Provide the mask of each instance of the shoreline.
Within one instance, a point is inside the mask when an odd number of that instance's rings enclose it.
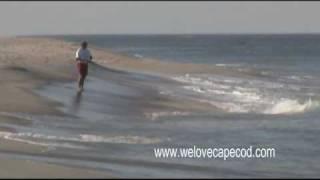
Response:
[[[62,104],[39,96],[34,90],[44,86],[48,83],[57,82],[72,82],[76,80],[77,76],[74,64],[74,53],[79,46],[69,42],[47,38],[31,38],[11,37],[9,38],[0,38],[0,74],[2,78],[0,81],[0,121],[12,123],[32,123],[31,121],[17,118],[6,115],[6,113],[26,113],[42,115],[58,115],[62,116],[65,114],[56,108]],[[126,72],[135,71],[160,75],[171,74],[182,74],[186,72],[195,72],[203,69],[202,65],[195,68],[185,64],[185,68],[180,68],[180,64],[170,63],[166,63],[154,60],[140,60],[121,55],[108,52],[92,46],[91,50],[96,60],[95,63],[112,71],[121,71]],[[50,177],[83,177],[82,168],[74,168],[31,161],[33,165],[29,166],[30,162],[23,160],[15,160],[8,158],[6,161],[14,167],[10,170],[0,171],[0,177],[43,177],[42,172],[48,172]],[[49,149],[46,147],[5,139],[0,139],[1,146],[0,151],[16,151],[38,153],[44,154]],[[156,109],[164,109],[168,108],[177,109],[187,109],[191,107],[184,107],[184,102],[179,102],[162,96],[162,98],[148,98],[153,102],[146,105],[143,110],[152,112]],[[97,171],[93,171],[87,176],[102,177],[109,177],[103,172]],[[0,126],[0,131],[5,132],[10,132],[15,130],[9,128]],[[28,167],[24,172],[17,173],[17,169],[24,169]],[[209,72],[216,69],[208,68]],[[146,116],[150,116],[147,112]]]
[[[110,178],[112,173],[121,177],[123,172],[133,171],[137,166],[141,165],[142,171],[146,172],[143,166],[137,160],[146,154],[140,149],[147,151],[150,146],[143,146],[147,142],[166,143],[171,144],[188,142],[191,136],[191,142],[212,144],[218,138],[225,142],[257,143],[257,141],[244,141],[241,137],[255,137],[257,132],[263,135],[271,130],[279,131],[273,128],[283,124],[289,116],[281,117],[277,115],[259,115],[270,129],[261,129],[260,122],[255,120],[256,114],[241,116],[234,112],[231,116],[224,116],[225,111],[217,106],[188,97],[191,93],[186,92],[176,93],[169,93],[181,90],[182,86],[188,85],[188,81],[175,81],[175,77],[195,77],[223,75],[249,79],[258,76],[265,82],[270,77],[253,70],[244,71],[234,68],[212,65],[168,62],[164,62],[154,59],[139,59],[113,53],[90,45],[97,66],[89,68],[89,86],[84,93],[85,105],[78,109],[73,107],[80,104],[75,93],[76,87],[75,81],[77,77],[74,58],[74,53],[79,44],[48,38],[22,38],[0,38],[0,99],[0,161],[0,177],[19,178],[70,178],[101,177]],[[69,149],[64,143],[85,148],[95,144],[97,149]],[[280,105],[272,106],[280,109],[287,106],[292,101],[280,101]],[[295,103],[292,109],[300,108],[309,105]],[[133,151],[140,152],[134,158],[130,159],[131,147]],[[239,135],[221,136],[222,133],[244,133]],[[103,168],[89,164],[102,161]],[[283,138],[282,134],[275,134],[273,138]],[[259,135],[258,140],[270,142],[263,137]],[[258,163],[256,170],[265,172]],[[252,133],[246,134],[246,128],[253,129]],[[114,158],[109,158],[108,151],[114,153]],[[311,156],[301,156],[302,160],[310,158],[313,163]],[[177,123],[173,120],[184,119],[182,123]],[[288,148],[280,139],[281,147]],[[221,168],[220,164],[213,163],[214,167]],[[126,153],[119,155],[124,146]],[[190,173],[202,173],[202,171],[190,171]],[[290,116],[295,120],[300,116]],[[136,145],[131,146],[126,142],[131,142]],[[92,118],[98,122],[87,121]],[[236,174],[245,170],[240,168]],[[230,168],[239,168],[231,164]],[[318,123],[311,118],[311,123]],[[74,114],[79,117],[70,118]],[[297,139],[303,143],[305,139]],[[218,86],[213,83],[213,89]],[[165,171],[158,172],[166,175]],[[234,121],[235,117],[241,121]],[[250,86],[243,85],[244,89]],[[293,126],[294,129],[302,126]],[[256,90],[261,90],[259,85]],[[293,131],[288,133],[297,134]]]
[[[77,74],[75,66],[74,53],[78,47],[78,44],[52,38],[36,37],[14,37],[12,38],[0,38],[0,74],[2,78],[0,81],[0,118],[0,122],[19,123],[32,123],[31,121],[21,119],[6,115],[5,113],[23,113],[39,115],[51,115],[62,116],[65,114],[56,107],[64,105],[35,93],[35,89],[42,87],[49,83],[60,82],[74,82],[77,78]],[[257,72],[249,72],[245,73],[212,65],[184,63],[164,62],[153,59],[140,59],[110,52],[94,46],[89,46],[94,58],[94,63],[110,73],[120,73],[119,75],[129,73],[129,75],[122,77],[126,81],[130,74],[136,72],[148,75],[154,75],[177,84],[180,83],[169,79],[170,76],[183,75],[187,73],[213,73],[233,75],[250,75]],[[220,111],[207,103],[169,97],[165,95],[155,95],[156,92],[152,89],[144,89],[150,92],[149,97],[143,98],[140,103],[145,116],[153,120],[163,115],[170,115],[170,113],[195,111],[198,112],[209,111]],[[0,144],[6,144],[0,150],[5,151],[14,151],[18,150],[22,152],[45,153],[49,149],[43,146],[28,144],[25,142],[17,142],[10,140],[0,139]],[[5,132],[14,130],[0,126],[0,131]],[[113,74],[115,77],[106,77],[116,80],[117,74]],[[0,172],[0,177],[4,175]]]
[[[34,90],[52,82],[74,82],[77,78],[77,74],[75,65],[74,54],[79,45],[71,42],[43,37],[11,37],[7,38],[0,38],[0,74],[2,78],[0,81],[0,97],[2,101],[0,103],[0,112],[14,112],[53,115],[62,115],[64,114],[55,107],[61,106],[61,104],[39,96]],[[153,59],[139,59],[120,54],[109,52],[98,47],[90,46],[94,59],[95,64],[110,71],[133,72],[144,73],[160,77],[176,83],[182,83],[169,79],[172,76],[196,73],[204,73],[230,75],[258,75],[255,71],[241,72],[230,68],[220,67],[213,65],[184,63],[164,62]],[[197,110],[208,109],[208,103],[193,101],[198,106],[185,107],[185,100],[170,99],[170,97],[162,96],[162,100],[154,103],[158,106],[167,107],[179,110],[180,109],[202,107]]]
[[[28,120],[21,119],[6,115],[5,113],[23,113],[53,115],[62,115],[64,114],[55,107],[62,105],[41,97],[33,90],[52,82],[71,82],[76,80],[75,74],[72,70],[73,66],[73,53],[76,48],[65,42],[46,39],[14,38],[1,38],[0,53],[0,73],[1,77],[0,84],[0,96],[1,100],[0,105],[0,121],[7,123],[22,123],[27,124],[32,122]],[[71,167],[26,160],[14,159],[7,157],[0,157],[2,163],[0,165],[0,177],[17,178],[70,178],[110,178],[111,176],[106,172],[91,170],[84,168]],[[29,152],[42,154],[48,151],[47,147],[9,140],[1,138],[0,143],[1,144],[0,151],[12,151]],[[1,132],[11,132],[15,129],[0,126]]]

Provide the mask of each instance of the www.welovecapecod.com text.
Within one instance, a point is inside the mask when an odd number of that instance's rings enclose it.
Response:
[[[222,159],[226,160],[230,158],[275,158],[276,154],[276,152],[275,148],[270,148],[260,147],[254,148],[250,146],[246,148],[202,148],[195,146],[191,147],[185,148],[155,148],[153,149],[155,158],[194,158],[203,159],[207,158],[212,159]]]

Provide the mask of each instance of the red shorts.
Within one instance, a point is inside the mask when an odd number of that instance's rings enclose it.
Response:
[[[77,65],[78,71],[81,76],[87,76],[88,72],[88,64],[86,63],[78,62]]]

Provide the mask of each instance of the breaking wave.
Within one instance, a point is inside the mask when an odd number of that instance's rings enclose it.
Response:
[[[314,95],[316,93],[312,86],[306,87],[302,80],[307,78],[296,77],[289,79],[290,81],[285,81],[281,78],[266,79],[260,78],[254,76],[250,77],[240,77],[206,74],[186,74],[182,76],[171,77],[175,80],[185,84],[181,87],[184,89],[172,93],[174,96],[182,93],[183,91],[186,98],[191,98],[195,100],[207,103],[226,112],[235,113],[245,113],[268,114],[290,114],[301,113],[313,110],[319,107],[320,103]]]
[[[296,100],[286,99],[282,99],[284,100],[281,100],[275,104],[269,109],[268,109],[263,113],[268,114],[283,114],[296,113],[300,113],[312,110],[320,106],[318,101],[313,101],[310,99],[307,101],[300,103]]]

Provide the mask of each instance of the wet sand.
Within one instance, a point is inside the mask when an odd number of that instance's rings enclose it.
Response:
[[[1,164],[0,173],[1,178],[111,178],[112,176],[106,173],[85,169],[69,167],[58,165],[49,164],[31,161],[12,159],[6,159],[0,157]]]
[[[5,114],[15,112],[24,113],[54,115],[64,115],[61,111],[57,110],[58,103],[40,97],[33,91],[37,88],[52,82],[64,82],[75,81],[77,78],[76,70],[74,64],[74,53],[79,45],[53,39],[43,38],[15,37],[17,38],[1,38],[0,41],[0,108],[0,121],[13,124],[18,123],[31,123],[27,120],[21,119],[16,119]],[[100,172],[85,170],[78,168],[65,167],[58,165],[51,165],[43,163],[24,161],[26,160],[16,160],[0,157],[2,162],[6,162],[0,164],[0,177],[80,177],[109,177],[104,172]],[[187,65],[183,68],[178,68],[177,64],[160,63],[153,60],[147,61],[142,61],[124,56],[107,52],[95,47],[91,47],[91,50],[94,55],[98,67],[103,68],[103,66],[108,67],[111,72],[115,73],[119,70],[128,70],[149,72],[156,73],[179,73],[190,72],[193,70]],[[33,145],[22,142],[18,142],[4,139],[0,139],[0,151],[11,151],[24,153],[29,152],[42,154],[49,150],[46,147]],[[173,107],[177,109],[184,109],[183,104],[167,98],[158,97],[154,99],[151,94],[150,97],[143,100],[147,102],[153,101],[153,106],[149,103],[143,108],[148,109],[155,109],[161,107],[166,108]],[[3,127],[0,127],[1,132],[12,131],[14,130]],[[196,72],[199,67],[202,71],[202,66],[192,69]]]
[[[14,118],[7,115],[5,113],[16,112],[39,114],[49,114],[62,115],[62,113],[55,108],[59,104],[44,99],[35,94],[34,89],[47,83],[54,81],[71,81],[76,79],[74,65],[74,51],[78,47],[65,42],[46,39],[20,38],[2,38],[0,41],[0,99],[0,121],[3,123],[17,124],[22,123],[26,124],[31,123],[27,120]],[[54,178],[75,177],[79,178],[100,177],[111,177],[109,173],[90,170],[81,168],[67,167],[59,165],[54,165],[30,161],[8,158],[5,156],[1,157],[0,172],[0,178],[8,178]],[[12,140],[0,139],[0,151],[11,151],[25,153],[25,152],[40,153],[42,154],[48,151],[47,147],[33,145],[21,142],[11,141]],[[1,132],[14,131],[5,127],[0,127]]]
[[[76,70],[74,64],[74,53],[79,45],[54,39],[44,38],[37,38],[19,37],[17,38],[8,38],[0,39],[0,72],[1,76],[0,85],[1,86],[0,95],[1,100],[0,107],[1,111],[10,112],[46,113],[58,113],[52,105],[40,98],[32,92],[32,89],[53,81],[73,81],[77,79]],[[156,60],[141,60],[128,57],[121,55],[110,53],[95,47],[91,47],[95,62],[101,66],[107,67],[113,69],[128,71],[129,70],[134,71],[164,74],[180,74],[196,72],[201,70],[201,72],[216,72],[223,71],[230,73],[233,71],[226,71],[222,68],[212,66],[169,63],[156,61]]]
[[[16,38],[0,38],[0,133],[15,132],[15,128],[10,128],[2,124],[30,126],[32,120],[11,116],[10,113],[23,113],[39,115],[65,116],[64,112],[59,110],[62,104],[41,97],[34,91],[39,88],[51,84],[63,82],[74,82],[78,78],[75,67],[74,54],[79,45],[60,40],[36,37],[18,37]],[[253,70],[244,71],[211,65],[191,64],[185,64],[162,62],[152,59],[137,59],[108,52],[102,49],[89,45],[96,64],[90,67],[89,74],[94,70],[101,69],[98,75],[108,82],[110,86],[118,83],[142,93],[143,97],[133,95],[128,101],[114,102],[112,100],[123,100],[118,95],[109,101],[112,111],[123,104],[127,105],[133,113],[142,112],[149,119],[156,119],[169,111],[174,112],[195,112],[200,111],[207,112],[219,111],[208,104],[188,99],[174,99],[169,96],[158,94],[153,85],[160,83],[178,83],[165,78],[171,76],[198,73],[197,72],[223,75],[244,76],[264,76]],[[30,154],[45,157],[52,155],[51,151],[47,146],[30,144],[25,142],[15,141],[1,137],[0,142],[0,177],[19,178],[63,178],[74,177],[78,178],[93,177],[112,177],[112,173],[107,171],[91,170],[87,168],[45,163],[37,161],[21,159],[14,154],[21,155]],[[212,127],[207,121],[203,121],[205,125],[209,124],[207,133],[211,139],[225,133],[229,135],[226,140],[241,142],[237,137],[241,137],[242,129],[241,123],[227,121],[223,124],[213,122]],[[150,79],[143,77],[135,78],[130,71],[158,75],[159,79],[155,78]],[[188,130],[193,129],[196,133],[199,125],[190,121],[185,124]],[[130,120],[130,112],[119,112]],[[292,143],[296,144],[296,137],[292,136]],[[238,132],[233,136],[234,129],[240,128]],[[259,123],[253,123],[248,130],[253,126]],[[125,160],[122,164],[130,164]],[[141,121],[141,127],[146,126]],[[106,92],[111,94],[116,93],[108,91]],[[48,121],[45,123],[57,123]],[[132,161],[131,165],[137,162]],[[277,121],[267,121],[272,123]],[[211,134],[215,130],[216,134]]]
[[[80,45],[50,38],[36,37],[16,37],[14,38],[0,38],[0,123],[19,124],[23,123],[27,126],[30,121],[9,116],[5,113],[28,113],[40,115],[47,115],[64,116],[63,112],[57,109],[61,104],[41,97],[35,93],[36,89],[48,84],[55,82],[73,82],[77,80],[77,74],[75,66],[74,53]],[[125,84],[131,82],[130,86],[142,92],[146,92],[143,98],[138,98],[136,104],[140,111],[152,119],[156,119],[161,113],[169,110],[173,112],[180,112],[197,111],[199,112],[216,110],[209,104],[191,100],[173,99],[167,96],[157,94],[152,87],[146,89],[142,89],[146,86],[139,86],[140,81],[135,81],[136,86],[131,81],[129,72],[137,72],[158,75],[165,77],[169,75],[177,75],[200,72],[204,73],[235,74],[244,74],[246,73],[230,70],[226,71],[223,67],[203,65],[170,63],[158,61],[154,59],[143,59],[143,60],[112,53],[91,45],[90,48],[94,57],[95,65],[95,70],[100,69],[104,72],[109,73],[105,76],[108,81],[120,81]],[[50,177],[72,176],[75,175],[83,176],[77,168],[72,173],[57,165],[45,165],[36,163],[32,166],[27,166],[28,163],[22,160],[8,160],[13,165],[17,168],[0,171],[0,177],[19,177],[24,174],[29,178],[30,173],[34,176],[39,177],[44,176],[46,171],[50,171]],[[28,152],[44,154],[49,150],[46,147],[33,145],[21,142],[0,139],[0,151]],[[15,130],[5,127],[0,127],[0,132],[13,131]],[[158,82],[174,83],[164,77]],[[140,82],[148,86],[150,81]],[[4,164],[0,164],[0,169],[4,169]],[[247,72],[247,75],[253,74],[257,72]],[[39,172],[38,166],[44,167]],[[89,71],[94,71],[91,67]],[[24,168],[26,166],[30,167],[28,169]],[[96,176],[100,177],[99,172]]]

